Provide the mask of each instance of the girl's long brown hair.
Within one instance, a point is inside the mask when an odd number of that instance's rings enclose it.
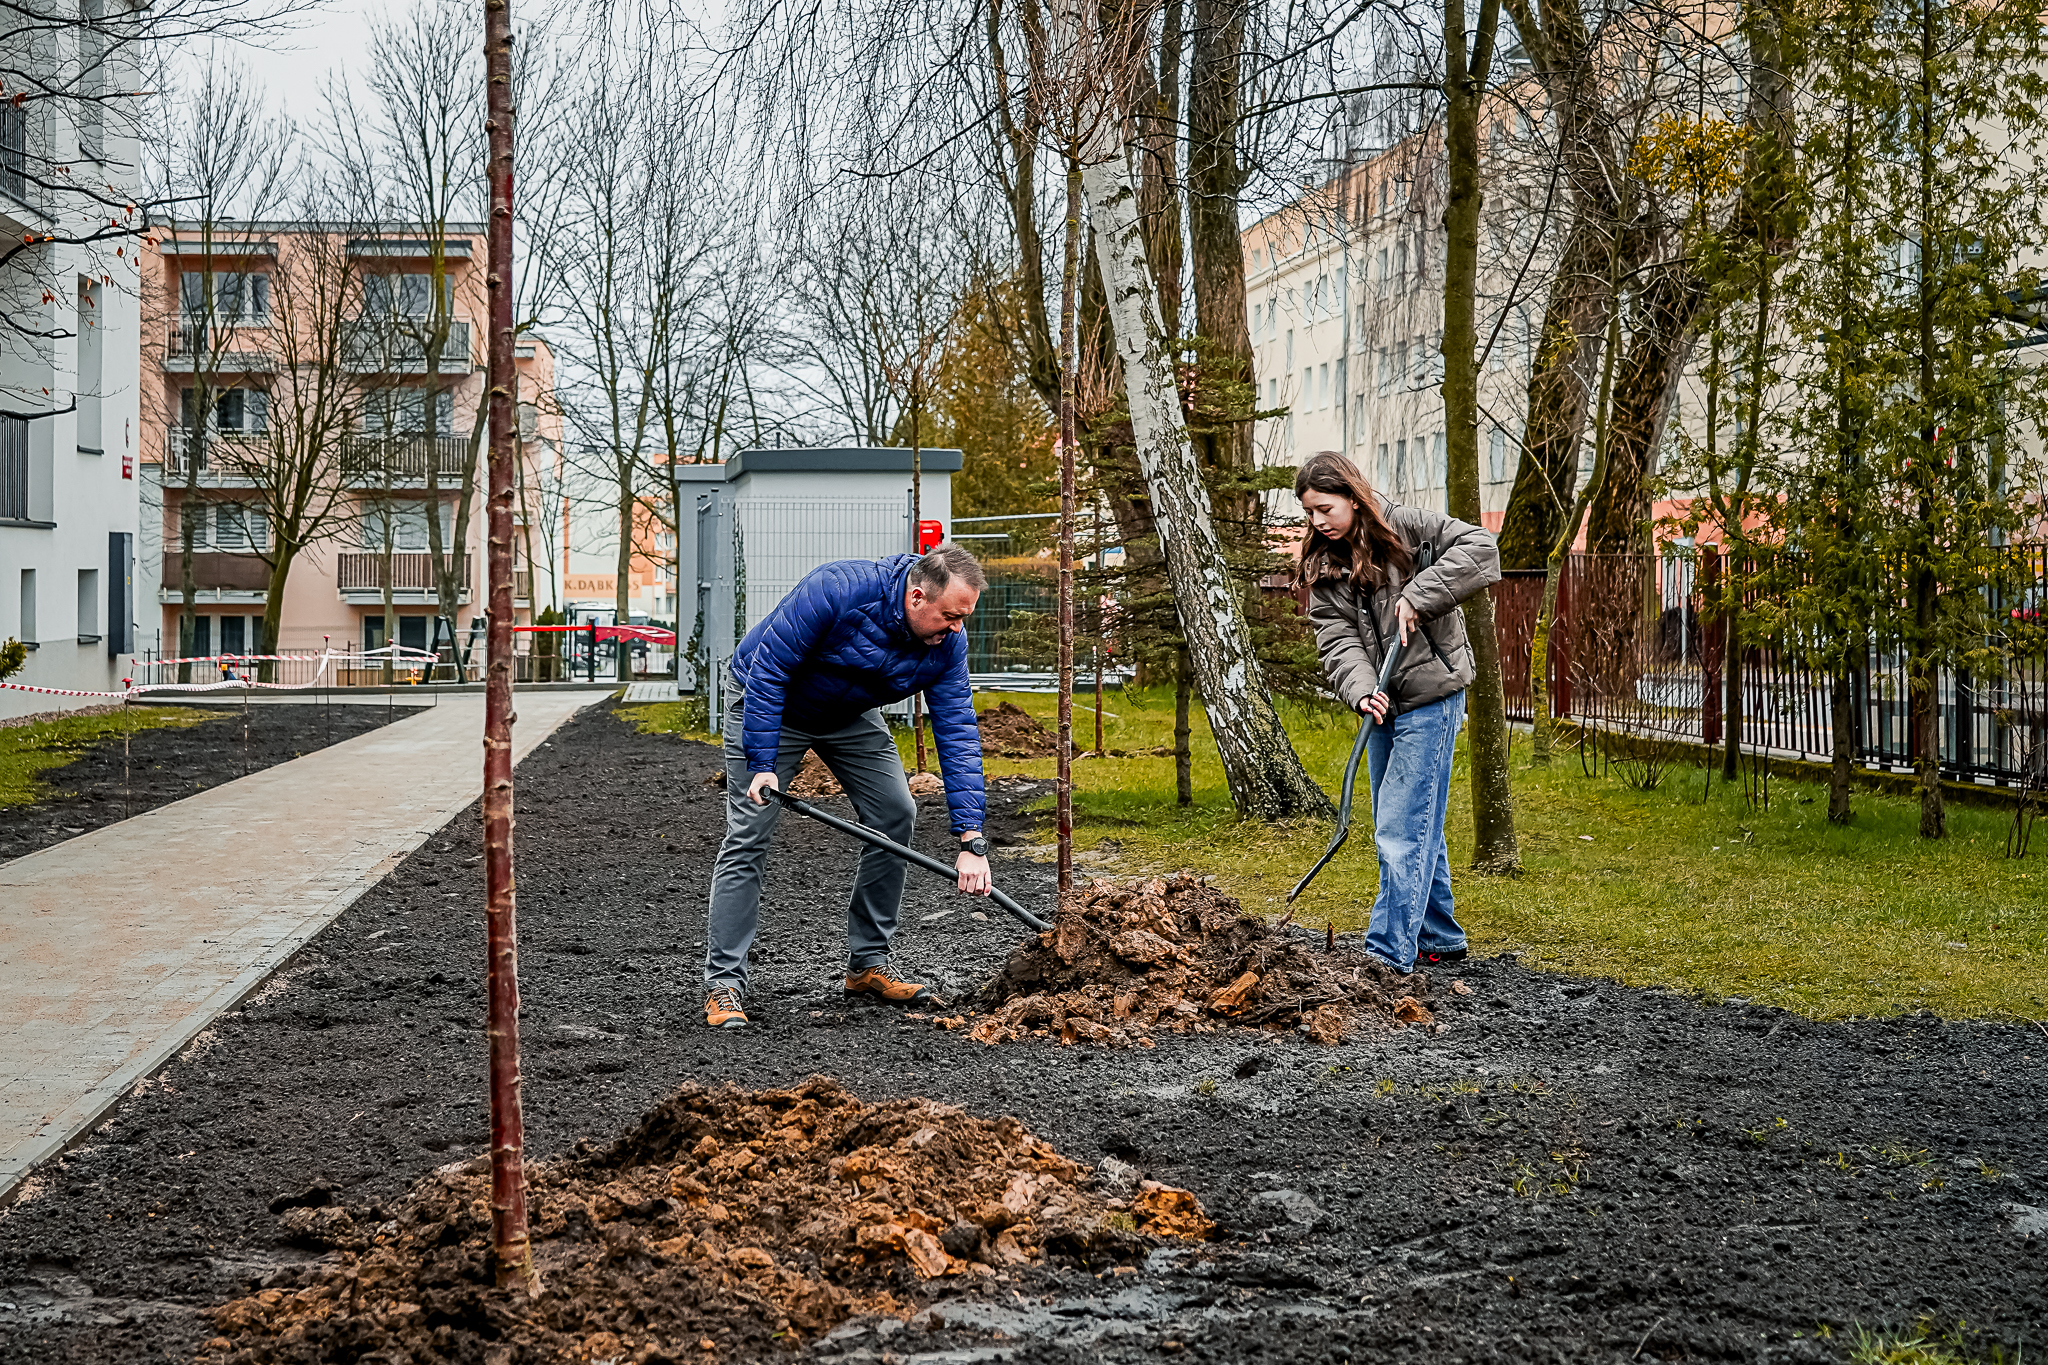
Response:
[[[1355,464],[1340,453],[1324,450],[1299,466],[1294,486],[1297,498],[1312,490],[1352,501],[1359,509],[1347,536],[1334,540],[1309,526],[1300,546],[1298,581],[1308,585],[1329,577],[1360,585],[1378,586],[1386,581],[1389,566],[1406,577],[1414,558],[1404,538],[1383,515],[1379,496]]]

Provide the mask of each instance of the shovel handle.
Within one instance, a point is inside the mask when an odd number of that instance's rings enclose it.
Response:
[[[786,808],[818,821],[952,881],[957,879],[956,870],[937,859],[896,842],[870,827],[832,815],[799,798],[787,794],[776,788],[768,788],[769,793]],[[1051,929],[1050,924],[1032,914],[1004,892],[991,887],[989,897],[1015,919],[1036,931]]]

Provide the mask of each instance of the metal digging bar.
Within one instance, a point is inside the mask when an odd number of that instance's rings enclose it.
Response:
[[[1323,854],[1286,897],[1288,903],[1294,901],[1340,850],[1348,838],[1356,777],[1373,720],[1370,713],[1364,713],[1361,719],[1355,742],[1343,774],[1336,830],[1333,838]],[[1387,692],[1407,648],[1407,641],[1397,640],[1384,658],[1374,692]],[[1425,545],[1416,556],[1414,572],[1419,573],[1433,562],[1432,546]]]
[[[939,860],[893,841],[872,828],[825,812],[805,801],[770,787],[768,792],[786,808],[820,822],[952,881],[957,879],[956,871]],[[1005,893],[991,887],[989,897],[1014,918],[1035,931],[1045,931],[1053,926],[1033,915]]]

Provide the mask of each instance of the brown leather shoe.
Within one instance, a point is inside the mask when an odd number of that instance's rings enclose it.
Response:
[[[744,1027],[749,1021],[743,1009],[741,996],[736,988],[722,985],[709,991],[705,1005],[705,1021],[708,1026],[716,1028],[731,1028]]]
[[[933,1000],[929,987],[893,979],[887,967],[874,967],[846,975],[843,984],[846,995],[868,994],[888,1003],[901,1005]]]

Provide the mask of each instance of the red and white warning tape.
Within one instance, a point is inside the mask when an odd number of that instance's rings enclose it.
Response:
[[[52,688],[13,683],[0,683],[0,689],[15,690],[48,695],[92,697],[125,697],[128,692],[116,692]]]

